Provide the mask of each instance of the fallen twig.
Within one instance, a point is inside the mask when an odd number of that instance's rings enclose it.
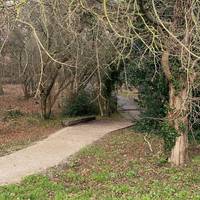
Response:
[[[147,135],[145,135],[144,138],[145,142],[147,143],[149,148],[152,153],[153,151],[151,143],[147,140]]]

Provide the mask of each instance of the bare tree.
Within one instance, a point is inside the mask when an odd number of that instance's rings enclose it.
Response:
[[[46,2],[39,2],[31,1],[22,7],[18,20],[18,23],[25,27],[25,29],[30,29],[30,33],[38,48],[40,64],[36,64],[35,67],[39,69],[38,87],[36,93],[40,98],[42,114],[45,118],[49,118],[53,107],[60,93],[67,88],[68,90],[72,89],[72,93],[75,95],[78,91],[86,86],[92,78],[97,77],[97,82],[99,83],[98,90],[97,99],[102,98],[103,100],[101,77],[111,63],[113,63],[116,57],[115,46],[114,42],[115,37],[112,38],[104,24],[97,16],[94,16],[92,12],[83,7],[81,3],[72,3],[72,4],[65,0],[60,1],[57,5],[54,0]],[[26,52],[30,50],[25,44]]]

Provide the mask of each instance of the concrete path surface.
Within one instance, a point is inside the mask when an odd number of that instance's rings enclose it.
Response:
[[[40,141],[33,145],[6,156],[0,158],[0,185],[15,183],[19,182],[23,177],[40,172],[44,171],[48,168],[58,165],[65,161],[73,154],[77,152],[82,148],[101,138],[106,134],[113,131],[124,128],[129,127],[132,123],[128,121],[120,121],[100,120],[84,124],[65,128],[48,137],[47,139]]]
[[[118,107],[118,111],[119,110],[121,115],[125,118],[129,120],[133,121],[139,118],[140,110],[139,112],[139,107],[137,103],[137,102],[134,101],[133,98],[130,98],[122,96],[117,96]]]

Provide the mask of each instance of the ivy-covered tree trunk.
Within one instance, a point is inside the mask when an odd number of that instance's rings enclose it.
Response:
[[[187,80],[186,82],[182,84],[181,88],[177,89],[174,84],[173,76],[171,72],[171,68],[169,65],[169,51],[167,50],[163,52],[162,59],[162,67],[165,75],[169,83],[169,102],[168,121],[169,125],[176,131],[177,135],[175,139],[175,144],[173,144],[173,147],[171,151],[171,155],[169,159],[172,165],[178,166],[183,165],[188,161],[188,117],[187,113],[189,108],[187,104],[188,95]],[[180,80],[175,80],[178,81],[182,81],[180,76]]]
[[[184,88],[180,91],[177,93],[172,84],[170,82],[170,88],[169,111],[168,115],[169,125],[170,125],[175,129],[178,136],[176,138],[174,146],[171,151],[171,155],[169,159],[172,165],[178,166],[183,165],[188,161],[188,118],[187,114],[188,108],[186,101],[188,97],[187,90],[188,89]]]

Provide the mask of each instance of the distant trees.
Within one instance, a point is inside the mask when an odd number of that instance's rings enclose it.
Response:
[[[70,95],[75,95],[81,90],[86,87],[89,82],[94,82],[93,87],[95,87],[97,97],[93,100],[98,102],[101,114],[105,113],[103,106],[105,99],[103,95],[103,86],[102,79],[106,74],[109,67],[112,63],[117,61],[116,57],[115,44],[116,37],[112,37],[102,21],[89,10],[80,3],[63,0],[58,4],[52,0],[47,2],[41,2],[31,1],[27,3],[20,9],[20,13],[17,20],[17,27],[21,27],[21,32],[28,32],[26,33],[22,33],[24,38],[24,46],[22,50],[22,55],[20,59],[24,70],[22,70],[23,74],[21,75],[25,91],[27,91],[26,86],[27,80],[32,83],[29,78],[36,80],[37,84],[35,95],[39,97],[41,106],[42,116],[48,119],[51,115],[52,109],[61,93],[68,89]],[[31,76],[29,75],[33,70],[36,71],[37,76]],[[33,63],[29,64],[31,55],[34,55]]]
[[[15,23],[14,23],[16,15],[16,12],[15,7],[13,7],[12,1],[0,1],[0,65],[1,69],[0,78],[0,93],[3,94],[3,88],[2,86],[4,82],[5,74],[7,74],[8,70],[7,71],[8,66],[5,65],[10,64],[10,60],[8,56],[4,54],[4,48],[8,40],[9,36],[9,34],[13,29]]]

